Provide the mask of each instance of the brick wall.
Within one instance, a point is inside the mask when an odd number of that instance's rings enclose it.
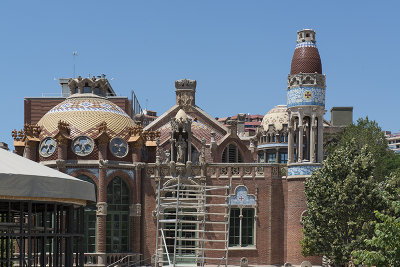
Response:
[[[287,223],[286,227],[287,237],[286,243],[287,247],[286,252],[286,261],[292,264],[300,264],[305,260],[309,261],[314,265],[321,265],[322,259],[319,257],[310,257],[306,258],[302,256],[301,252],[301,248],[300,241],[302,237],[302,232],[301,215],[307,208],[306,204],[306,200],[304,192],[305,189],[304,184],[304,179],[289,179],[287,182]]]

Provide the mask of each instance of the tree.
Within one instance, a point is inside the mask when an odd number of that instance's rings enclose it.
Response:
[[[356,264],[362,264],[372,266],[392,266],[390,267],[400,266],[400,221],[399,180],[400,176],[398,173],[393,175],[392,183],[386,193],[390,194],[388,198],[391,203],[391,208],[384,213],[379,211],[375,211],[375,215],[378,221],[375,225],[375,228],[373,237],[365,240],[368,249],[360,250],[356,250],[352,252]],[[389,190],[392,189],[394,184],[395,190]]]
[[[307,203],[308,215],[303,218],[303,238],[301,242],[303,256],[318,255],[325,255],[336,264],[344,264],[349,261],[353,250],[366,248],[365,239],[371,238],[374,232],[375,210],[386,210],[388,203],[383,193],[387,185],[385,178],[391,170],[387,166],[386,161],[393,157],[393,153],[387,149],[387,142],[381,130],[374,121],[366,119],[358,119],[357,125],[351,125],[346,128],[333,148],[331,144],[330,152],[321,169],[313,173],[311,177],[305,181],[305,192]]]

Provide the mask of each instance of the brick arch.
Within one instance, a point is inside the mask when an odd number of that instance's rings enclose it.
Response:
[[[123,179],[126,184],[127,184],[130,191],[130,204],[133,204],[134,202],[134,182],[133,182],[131,177],[123,171],[121,170],[115,170],[113,173],[106,177],[105,186],[106,187],[104,189],[106,193],[109,184],[115,177],[119,177]],[[137,179],[137,177],[134,178]]]
[[[236,145],[243,158],[243,163],[248,162],[252,162],[252,158],[251,153],[247,148],[248,147],[241,142],[237,140],[239,139],[233,138],[228,138],[225,140],[220,144],[218,146],[217,154],[215,160],[216,158],[216,162],[222,162],[222,156],[224,149],[229,145],[231,144]]]
[[[94,174],[90,172],[85,169],[80,169],[71,173],[70,175],[77,178],[80,175],[84,175],[90,178],[96,186],[98,190],[99,184],[98,178],[94,175]]]

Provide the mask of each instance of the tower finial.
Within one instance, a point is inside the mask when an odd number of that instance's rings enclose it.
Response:
[[[297,43],[306,42],[310,42],[314,43],[316,42],[315,35],[315,31],[311,29],[304,29],[297,32]]]

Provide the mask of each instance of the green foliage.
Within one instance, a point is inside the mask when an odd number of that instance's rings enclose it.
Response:
[[[374,121],[370,121],[366,118],[358,120],[357,125],[348,126],[335,145],[335,147],[331,146],[330,152],[321,169],[315,172],[305,183],[305,192],[307,200],[308,215],[303,219],[303,238],[301,242],[303,255],[324,255],[337,264],[343,264],[349,261],[353,250],[366,248],[365,239],[371,238],[374,232],[375,210],[385,210],[388,206],[388,195],[386,191],[387,183],[384,178],[392,170],[388,168],[387,160],[394,156],[387,148],[387,143],[381,130]]]
[[[375,215],[378,221],[375,226],[374,235],[370,238],[365,240],[367,247],[367,249],[353,251],[352,255],[354,258],[356,264],[362,264],[379,267],[382,266],[400,266],[400,203],[399,199],[400,193],[400,176],[399,171],[393,173],[390,180],[388,181],[386,190],[387,198],[391,204],[391,208],[384,211],[375,211]]]
[[[392,267],[400,266],[400,219],[399,215],[400,202],[397,201],[392,203],[397,211],[397,216],[398,217],[384,214],[378,211],[375,212],[376,218],[380,221],[375,226],[374,236],[370,239],[365,240],[365,241],[369,249],[353,251],[352,255],[353,255],[356,264],[362,264],[370,266],[384,267],[385,266],[394,266]]]

